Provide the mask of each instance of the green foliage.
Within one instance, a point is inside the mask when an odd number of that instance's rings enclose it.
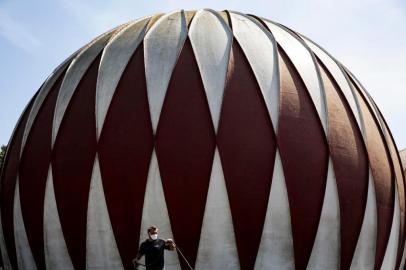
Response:
[[[0,170],[1,170],[3,163],[7,147],[4,145],[2,145],[0,149]]]

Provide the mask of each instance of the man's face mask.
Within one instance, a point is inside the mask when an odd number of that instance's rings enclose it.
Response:
[[[158,234],[156,233],[152,234],[150,236],[152,240],[156,240],[158,238]]]

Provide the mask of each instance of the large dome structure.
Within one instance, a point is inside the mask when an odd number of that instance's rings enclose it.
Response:
[[[146,238],[146,228],[151,225],[159,226],[161,236],[173,238],[194,269],[397,269],[404,264],[405,222],[405,198],[404,177],[397,148],[387,125],[375,103],[360,83],[344,66],[311,40],[280,24],[251,15],[230,11],[199,10],[154,15],[125,24],[98,37],[72,55],[51,74],[25,109],[11,138],[1,176],[1,229],[0,246],[5,269],[130,269],[140,242]],[[166,269],[188,269],[183,259],[175,252],[167,252]]]

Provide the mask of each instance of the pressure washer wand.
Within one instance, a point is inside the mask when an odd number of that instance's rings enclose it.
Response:
[[[175,243],[176,247],[177,251],[178,250],[180,254],[187,264],[191,270],[194,270],[190,264],[181,251]]]
[[[146,268],[146,265],[141,263],[137,263],[133,262],[133,265],[134,269],[138,269],[138,266],[142,266]]]

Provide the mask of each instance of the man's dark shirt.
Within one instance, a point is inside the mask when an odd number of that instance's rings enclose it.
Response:
[[[153,240],[148,239],[141,243],[141,245],[139,251],[140,256],[141,255],[145,255],[145,258],[146,270],[162,270],[164,266],[164,249],[170,249],[169,246],[165,246],[165,241],[161,239]]]

